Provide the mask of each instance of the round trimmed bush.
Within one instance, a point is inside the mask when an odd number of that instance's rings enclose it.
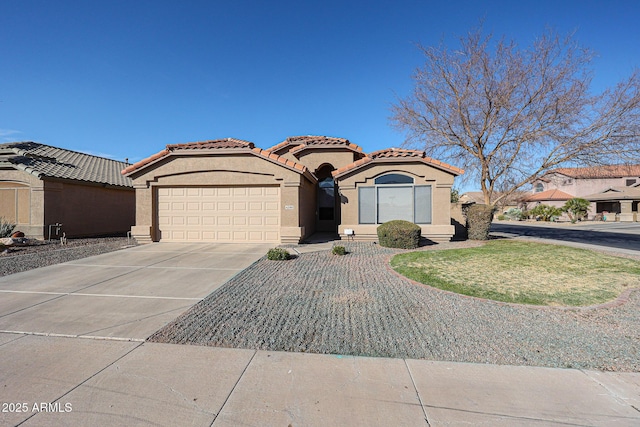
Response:
[[[333,246],[332,248],[332,252],[334,255],[338,255],[341,256],[346,254],[347,253],[345,247],[343,246]]]
[[[488,240],[491,223],[493,219],[494,207],[492,206],[480,204],[474,204],[468,208],[466,214],[467,222],[468,238],[472,240]]]
[[[282,248],[273,248],[268,250],[267,257],[270,260],[276,260],[278,261],[287,260],[290,258],[290,254],[286,249]]]
[[[421,228],[417,225],[407,221],[401,220],[393,220],[380,225],[377,229],[377,233],[380,245],[385,247],[407,249],[416,249],[419,245],[421,234]]]

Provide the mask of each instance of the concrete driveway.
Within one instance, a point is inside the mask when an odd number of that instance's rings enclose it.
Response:
[[[122,338],[132,340],[142,340],[223,284],[230,278],[265,254],[270,246],[257,244],[190,244],[158,243],[145,245],[7,276],[0,278],[0,332],[23,332],[31,334],[50,334],[66,336]]]

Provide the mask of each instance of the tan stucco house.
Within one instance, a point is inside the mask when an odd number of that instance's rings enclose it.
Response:
[[[539,204],[561,207],[571,198],[578,197],[591,201],[589,215],[590,219],[599,214],[614,220],[619,220],[624,222],[637,221],[638,217],[638,203],[640,199],[640,165],[606,165],[602,166],[571,168],[560,168],[550,171],[533,183],[532,193],[524,199],[526,209],[530,209]]]
[[[421,225],[424,237],[437,242],[448,241],[454,233],[450,215],[450,191],[455,177],[464,171],[428,157],[421,151],[389,149],[367,154],[357,145],[345,139],[321,136],[293,136],[267,150],[256,147],[253,143],[232,138],[192,143],[167,145],[164,150],[122,170],[123,175],[132,179],[136,194],[136,221],[131,233],[139,242],[166,241],[298,243],[316,232],[328,232],[363,240],[375,240],[377,225],[392,219],[404,219]]]
[[[131,179],[122,175],[121,171],[127,163],[32,142],[0,143],[0,217],[16,224],[16,229],[25,233],[28,237],[41,239],[50,237],[57,237],[63,233],[68,237],[74,237],[123,234],[130,230],[135,218],[135,193]],[[57,227],[51,227],[56,224],[63,224]]]

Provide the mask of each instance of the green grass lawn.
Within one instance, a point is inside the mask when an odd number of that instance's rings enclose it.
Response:
[[[626,289],[640,287],[640,261],[606,255],[596,252],[563,246],[504,240],[494,240],[481,247],[464,249],[433,251],[419,251],[395,255],[391,261],[392,269],[413,280],[441,289],[472,296],[500,301],[525,304],[559,306],[585,306],[603,303],[614,299]]]

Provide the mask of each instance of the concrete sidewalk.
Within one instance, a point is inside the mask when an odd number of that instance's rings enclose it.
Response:
[[[411,360],[274,352],[105,340],[10,334],[0,334],[0,394],[3,405],[20,404],[21,413],[16,411],[16,405],[8,406],[0,415],[0,425],[48,426],[133,425],[178,426],[318,426],[341,425],[382,426],[448,426],[452,425],[543,426],[640,426],[640,374],[453,363]]]

